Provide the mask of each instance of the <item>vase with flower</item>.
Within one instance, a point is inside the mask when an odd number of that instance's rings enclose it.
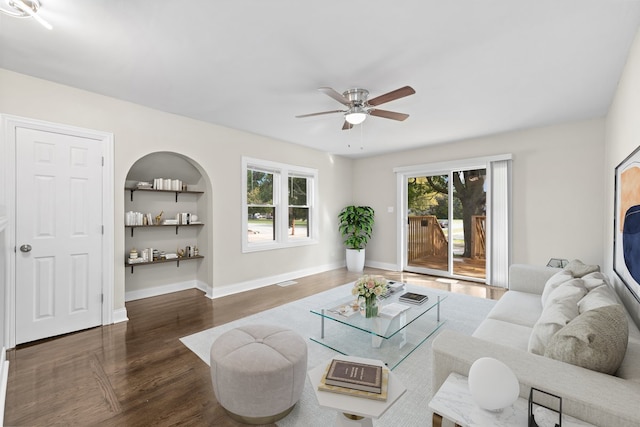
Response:
[[[382,295],[386,294],[387,290],[387,281],[383,277],[370,275],[366,275],[361,277],[356,281],[352,290],[352,294],[356,296],[364,302],[364,306],[361,310],[364,314],[366,318],[376,317],[378,313],[378,309],[377,298]]]

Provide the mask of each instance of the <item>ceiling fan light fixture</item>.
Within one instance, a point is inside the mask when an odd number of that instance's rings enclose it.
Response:
[[[367,116],[367,112],[363,108],[359,107],[355,107],[349,111],[345,115],[345,120],[351,124],[356,125],[360,124],[365,121]]]
[[[0,11],[10,16],[22,18],[32,17],[41,25],[45,28],[51,30],[52,28],[51,24],[39,16],[38,13],[41,5],[39,0],[0,0]]]

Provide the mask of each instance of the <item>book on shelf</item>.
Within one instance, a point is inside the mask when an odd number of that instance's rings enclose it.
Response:
[[[389,372],[388,368],[381,368],[381,389],[379,393],[367,391],[327,384],[326,381],[326,377],[329,371],[331,364],[329,364],[318,386],[318,390],[323,391],[358,397],[381,401],[387,401],[388,391]]]
[[[376,393],[380,394],[382,386],[382,366],[376,365],[366,364],[348,361],[333,359],[329,365],[324,384]]]
[[[405,293],[399,297],[399,301],[414,304],[421,304],[427,301],[429,296],[421,294],[412,292],[407,292]]]

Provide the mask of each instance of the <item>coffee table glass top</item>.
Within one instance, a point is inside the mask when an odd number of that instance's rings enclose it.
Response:
[[[379,316],[374,318],[365,318],[354,304],[356,297],[350,294],[336,300],[329,301],[321,307],[312,309],[311,312],[319,317],[318,333],[310,339],[345,355],[371,358],[383,360],[392,370],[445,323],[440,316],[440,304],[446,297],[427,288],[406,284],[403,288],[384,299],[379,300]],[[427,295],[430,299],[419,305],[399,301],[399,297],[406,292],[411,292]],[[385,306],[394,307],[403,311],[385,315]]]

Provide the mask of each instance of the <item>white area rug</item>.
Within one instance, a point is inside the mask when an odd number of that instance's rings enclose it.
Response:
[[[377,427],[394,427],[431,426],[431,413],[427,407],[431,396],[431,343],[435,336],[444,329],[453,329],[470,335],[493,307],[495,301],[430,289],[424,289],[430,295],[447,295],[447,299],[442,302],[441,315],[446,321],[444,326],[402,362],[394,371],[408,390],[380,419],[373,421]],[[320,320],[317,315],[310,313],[310,309],[320,307],[322,301],[331,301],[350,294],[352,284],[347,284],[309,297],[182,338],[182,343],[199,356],[209,366],[209,351],[214,340],[223,333],[240,325],[255,323],[275,324],[294,330],[308,341],[308,370],[336,355],[333,351],[309,339],[319,333]],[[319,407],[315,396],[308,379],[301,399],[289,415],[276,423],[281,427],[325,427],[335,424],[337,413],[332,410]]]

